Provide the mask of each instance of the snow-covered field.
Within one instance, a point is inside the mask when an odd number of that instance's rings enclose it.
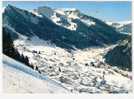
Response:
[[[41,75],[36,71],[33,70],[27,66],[16,61],[4,55],[3,58],[3,64],[4,62],[3,67],[4,67],[3,70],[3,92],[8,93],[69,93],[69,91],[62,86],[56,82],[49,79],[45,76]]]
[[[54,45],[50,44],[50,42],[43,41],[36,37],[32,38],[30,39],[32,40],[22,39],[21,41],[21,39],[14,41],[15,46],[18,50],[21,53],[29,57],[30,63],[34,64],[34,66],[38,66],[39,69],[42,75],[46,75],[51,79],[57,82],[61,83],[62,87],[63,86],[72,92],[79,93],[131,93],[132,91],[132,85],[131,72],[121,70],[115,67],[112,67],[108,65],[104,62],[103,56],[109,49],[113,47],[113,46],[108,47],[104,48],[92,48],[84,50],[79,50],[73,51],[70,53],[64,49],[57,47]],[[38,41],[38,45],[37,43],[33,41]]]

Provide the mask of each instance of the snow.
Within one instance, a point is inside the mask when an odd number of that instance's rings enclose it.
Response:
[[[58,13],[61,15],[65,15],[64,10],[62,9],[56,9],[54,10],[57,14]]]
[[[77,24],[73,22],[66,16],[65,15],[64,11],[56,9],[56,11],[55,9],[56,13],[54,13],[53,17],[52,15],[50,19],[55,23],[58,25],[59,25],[71,30],[76,30],[77,26]],[[62,20],[60,19],[68,20],[66,21],[70,24],[68,25],[64,25],[61,23],[57,23],[60,21]],[[63,16],[60,17],[57,17],[56,14],[57,13]]]
[[[80,19],[79,16],[79,12],[80,14],[79,10],[78,10],[74,8],[67,8],[63,10],[66,12],[66,16],[69,18],[76,19]]]
[[[57,24],[59,25],[61,25],[56,22],[60,21],[60,18],[56,16],[56,14],[55,12],[53,16],[51,16],[52,21]]]
[[[131,21],[120,21],[117,23],[124,24],[129,24],[133,22]]]
[[[71,30],[76,30],[77,28],[77,24],[72,21],[72,19],[77,19],[81,20],[81,21],[89,26],[97,24],[95,22],[88,20],[84,20],[80,19],[79,15],[79,11],[77,9],[73,8],[69,8],[63,9],[65,8],[61,9],[54,9],[55,12],[54,15],[52,15],[50,19],[55,23],[58,25],[59,25]],[[62,23],[58,23],[60,20],[61,22],[62,17],[65,21],[66,19],[69,24],[67,25],[63,25]],[[55,15],[57,14],[56,13],[60,14],[60,17]]]
[[[35,15],[41,18],[44,17],[42,15],[33,10],[30,10],[28,11]]]
[[[16,32],[19,36],[19,39],[14,40],[14,44],[15,48],[19,51],[19,53],[25,55],[23,56],[28,56],[30,63],[38,67],[41,74],[14,60],[6,56],[2,56],[4,57],[3,64],[4,62],[4,91],[7,92],[12,92],[35,93],[69,93],[70,91],[76,93],[131,93],[132,91],[132,72],[126,71],[124,71],[114,66],[109,66],[111,65],[106,64],[103,57],[107,51],[116,46],[117,45],[112,45],[101,48],[99,47],[90,48],[82,50],[76,49],[70,52],[70,53],[65,49],[58,47],[54,44],[53,44],[49,41],[45,41],[39,38],[35,35],[29,38],[20,34]],[[41,11],[42,14],[45,15],[51,19],[55,23],[71,30],[76,30],[77,28],[77,24],[73,22],[72,23],[72,19],[78,19],[89,26],[94,25],[96,25],[96,23],[90,20],[83,20],[79,18],[79,11],[75,9],[63,9],[65,10],[58,9],[42,8]],[[33,18],[31,15],[30,19],[34,24],[38,24],[38,18]],[[32,13],[41,18],[43,16],[34,11]],[[62,21],[62,19],[65,20],[67,24],[63,25],[62,23],[58,23],[58,21]],[[25,13],[21,13],[25,18],[29,19],[30,18],[26,17]],[[64,35],[62,38],[65,39]],[[55,14],[57,14],[58,12],[59,16]],[[86,36],[82,34],[81,32],[81,35]],[[13,29],[8,27],[14,31]],[[112,23],[107,23],[110,24]]]
[[[131,27],[132,21],[124,21],[114,22],[110,21],[112,22],[106,22],[107,24],[114,27],[115,29],[116,27],[116,30],[123,34],[127,35],[131,35],[130,30],[131,32]]]
[[[96,25],[96,23],[92,21],[88,20],[81,20],[81,21],[89,26],[94,25]]]
[[[114,24],[116,24],[115,27],[118,28],[119,28],[125,25],[132,23],[132,21],[120,21],[116,22],[110,21],[106,21],[106,25],[107,24],[111,26]]]
[[[36,36],[33,36],[29,38],[31,40],[27,40],[29,39],[25,36],[21,35],[19,35],[20,38],[14,41],[15,46],[16,45],[20,45],[21,43],[21,45],[27,43],[27,45],[31,44],[31,43],[35,46],[36,45],[40,46],[38,45],[44,46],[48,46],[46,45],[50,46],[54,46],[54,44],[51,44],[50,41],[45,41]],[[37,47],[37,49],[38,49],[38,48]]]
[[[33,37],[29,40],[24,40],[23,44],[18,44],[21,40],[19,39],[14,42],[15,46],[19,51],[19,52],[24,54],[24,55],[29,57],[31,63],[33,63],[37,65],[42,74],[44,74],[48,76],[48,78],[52,79],[57,82],[61,83],[64,87],[73,92],[80,93],[127,93],[131,93],[132,91],[132,79],[130,79],[128,75],[132,76],[130,72],[121,70],[118,68],[112,67],[105,63],[103,57],[103,56],[107,51],[116,46],[116,45],[106,47],[102,48],[96,48],[96,47],[83,50],[81,50],[75,49],[77,50],[70,52],[72,53],[67,52],[66,50],[56,46],[50,42],[48,43],[50,44],[44,43],[44,46],[43,43],[39,44],[39,41],[43,41],[37,37]],[[36,38],[37,42],[37,45],[36,42],[32,42],[36,40],[34,39]],[[103,85],[102,82],[103,84],[106,80],[106,84]],[[33,52],[35,49],[36,53]],[[105,75],[102,73],[105,72]]]
[[[71,30],[76,30],[77,28],[77,24],[72,22],[70,22],[70,26],[68,27],[67,28]]]
[[[63,8],[64,11],[76,11],[78,9],[74,8]]]
[[[78,16],[73,14],[69,14],[68,17],[74,19],[79,19],[79,17]]]
[[[39,12],[35,10],[32,10],[28,11],[39,17],[42,18],[43,16],[44,15],[49,18],[55,23],[58,25],[59,25],[71,30],[76,30],[77,26],[77,24],[71,21],[72,17],[73,19],[80,18],[78,16],[73,13],[69,14],[67,14],[63,11],[67,11],[64,9],[52,9],[45,7],[41,9],[40,8]],[[70,23],[66,25],[63,25],[63,23],[57,23],[59,22],[63,19],[68,21],[66,22]],[[37,24],[38,22],[38,20],[34,19],[32,20],[34,24]],[[76,9],[70,9],[70,11],[76,11]],[[61,16],[56,16],[56,14],[59,14]]]
[[[5,9],[5,7],[2,7],[1,12],[4,13]]]
[[[4,55],[3,58],[3,63],[4,67],[3,72],[3,88],[4,86],[3,91],[6,93],[69,93],[69,91],[67,90],[59,84],[56,82],[49,79],[45,76],[40,74],[36,71],[33,70],[27,66],[16,61]]]

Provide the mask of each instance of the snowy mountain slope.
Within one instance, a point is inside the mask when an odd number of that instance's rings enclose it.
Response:
[[[121,32],[122,33],[128,33],[126,34],[132,33],[132,22],[130,21],[123,21],[119,22],[106,22],[107,24],[117,29],[117,31]]]
[[[41,15],[46,17],[50,19],[55,23],[56,23],[56,24],[71,30],[76,30],[77,26],[77,24],[73,23],[71,20],[71,18],[79,18],[76,13],[75,14],[76,9],[67,9],[69,10],[65,9],[67,10],[63,9],[53,9],[49,7],[44,6],[42,7],[38,7],[38,8],[33,10],[34,13],[35,11],[35,14],[38,13],[38,15]],[[72,13],[68,13],[71,12],[72,11]]]
[[[56,82],[49,79],[45,76],[40,74],[36,71],[35,71],[23,64],[21,64],[21,63],[14,60],[4,55],[3,56],[3,84],[4,90],[2,90],[6,93],[69,93],[69,91],[67,90],[62,86]]]
[[[51,15],[48,18],[52,20],[52,21],[58,25],[66,28],[72,30],[79,32],[84,39],[89,39],[84,37],[90,37],[95,38],[96,42],[97,45],[99,39],[101,42],[99,44],[99,46],[102,42],[106,41],[108,41],[107,36],[112,36],[117,33],[118,34],[117,31],[113,31],[115,30],[105,24],[104,22],[100,20],[90,16],[88,16],[78,10],[79,9],[71,8],[66,9],[64,8],[56,9],[52,9],[48,11],[48,7],[44,6],[45,7],[41,7],[44,9],[37,8],[36,13],[37,13],[41,15],[45,15],[47,17],[47,14],[50,13],[49,15]],[[107,35],[104,35],[102,36],[102,32],[105,33],[105,31]],[[99,37],[100,37],[101,35],[103,39],[102,41],[101,41]],[[42,10],[45,12],[41,13],[40,13],[40,9],[42,12]],[[91,42],[95,44],[95,42],[93,41],[89,41]],[[118,35],[116,36],[114,38],[118,37]],[[53,13],[52,15],[51,13],[52,11]],[[88,32],[90,33],[88,36]],[[93,34],[95,33],[96,35]],[[107,32],[108,31],[110,32]]]
[[[53,20],[53,18],[49,18],[46,16],[40,17],[37,13],[35,14],[32,12],[14,7],[15,6],[8,5],[5,9],[4,13],[3,14],[3,25],[6,30],[9,30],[9,27],[15,30],[16,33],[19,33],[28,37],[29,38],[35,35],[44,40],[48,40],[60,47],[68,49],[72,49],[75,47],[81,49],[87,48],[93,46],[103,46],[107,44],[110,44],[115,43],[119,40],[125,36],[115,31],[115,29],[109,26],[100,20],[90,16],[85,15],[81,13],[77,10],[76,9],[72,11],[66,11],[65,15],[59,14],[59,12],[54,14],[55,15],[57,21],[57,18],[60,18],[60,23],[62,26],[56,24]],[[75,27],[77,27],[76,30],[71,30],[64,27],[66,25],[67,25],[70,24],[74,26]],[[69,27],[73,27],[71,26],[69,25]],[[54,11],[56,10],[51,10]],[[78,18],[75,17],[77,16]]]
[[[34,37],[33,40],[22,40],[22,42],[19,38],[18,40],[14,41],[15,46],[18,50],[19,52],[24,54],[24,55],[29,57],[31,63],[32,63],[38,67],[42,75],[43,74],[48,75],[48,77],[60,83],[65,87],[73,92],[80,93],[131,93],[132,91],[132,85],[131,72],[125,71],[122,70],[116,67],[112,67],[104,62],[103,54],[104,55],[110,48],[111,50],[111,46],[106,48],[92,48],[85,50],[79,50],[73,51],[70,53],[64,49],[61,48],[54,45],[49,45],[47,44],[42,46],[34,43],[35,44],[31,43],[36,39]],[[106,81],[106,84],[100,84],[104,81]],[[103,79],[103,75],[105,76]],[[40,41],[39,38],[38,41]],[[105,74],[102,73],[105,72]]]
[[[121,27],[124,25],[132,23],[131,21],[120,21],[118,22],[106,21],[106,24],[111,25],[114,27],[120,28]]]
[[[132,33],[132,23],[128,23],[130,24],[126,24],[119,28],[119,30],[121,33],[125,33],[130,34]]]

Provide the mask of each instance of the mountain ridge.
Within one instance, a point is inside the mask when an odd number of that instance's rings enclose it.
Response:
[[[72,22],[78,26],[76,30],[71,30],[66,28],[62,26],[60,26],[55,23],[49,18],[45,16],[41,17],[37,16],[32,13],[28,11],[17,8],[11,5],[8,5],[5,9],[4,13],[3,14],[3,21],[4,19],[3,26],[9,25],[7,26],[11,27],[17,32],[23,35],[30,37],[35,35],[44,40],[49,40],[53,43],[54,43],[58,46],[69,49],[73,49],[72,45],[73,46],[74,46],[81,49],[90,47],[91,46],[104,46],[105,44],[109,44],[114,43],[123,37],[125,36],[119,33],[113,28],[109,26],[100,20],[83,14],[80,15],[80,19],[68,19]],[[93,21],[95,24],[88,25],[86,24],[81,20],[86,19],[90,21]],[[61,23],[63,23],[62,20]],[[61,16],[62,18],[62,15]]]

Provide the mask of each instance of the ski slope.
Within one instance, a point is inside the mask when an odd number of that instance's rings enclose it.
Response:
[[[3,68],[4,66],[3,73],[3,92],[6,93],[68,93],[70,92],[58,83],[49,79],[44,75],[39,74],[38,72],[33,70],[25,65],[12,59],[7,56],[3,55]]]

